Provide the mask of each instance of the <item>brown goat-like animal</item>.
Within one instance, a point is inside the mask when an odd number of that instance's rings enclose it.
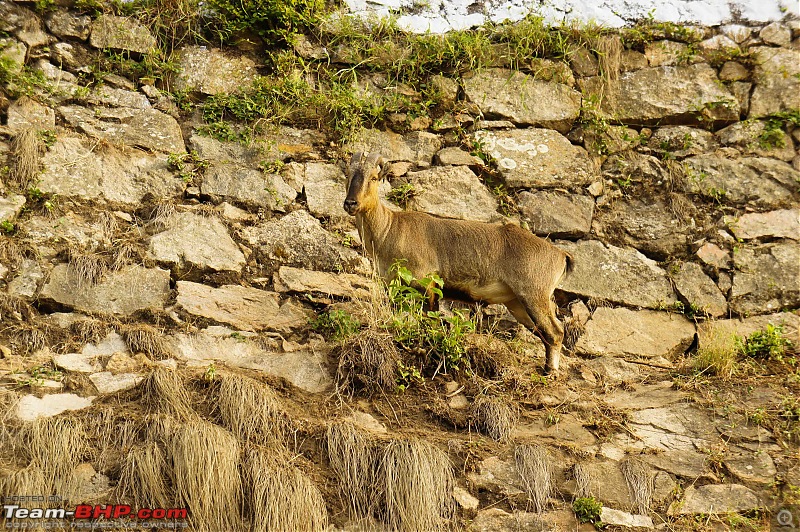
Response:
[[[572,270],[572,256],[548,242],[513,224],[496,224],[438,217],[424,212],[393,212],[381,203],[378,194],[378,182],[385,170],[384,160],[377,154],[356,153],[352,157],[348,173],[347,194],[343,208],[354,217],[366,251],[376,263],[379,273],[385,277],[396,260],[406,260],[405,266],[417,277],[437,273],[444,281],[444,298],[472,302],[503,303],[520,323],[539,334],[546,346],[545,373],[558,373],[564,330],[556,316],[553,292],[562,278]]]

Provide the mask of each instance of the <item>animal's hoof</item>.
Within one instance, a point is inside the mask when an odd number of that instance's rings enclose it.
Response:
[[[559,369],[546,366],[545,366],[543,374],[554,379],[559,377]]]

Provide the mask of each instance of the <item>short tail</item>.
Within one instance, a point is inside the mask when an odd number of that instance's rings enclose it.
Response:
[[[562,271],[557,276],[554,281],[553,290],[574,270],[574,260],[572,256],[567,252],[563,252],[565,261],[564,267]]]
[[[566,263],[565,268],[565,273],[564,275],[565,277],[573,272],[574,268],[574,259],[571,254],[565,252],[565,259]]]

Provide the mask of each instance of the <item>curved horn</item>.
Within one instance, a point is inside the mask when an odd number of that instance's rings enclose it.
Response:
[[[373,152],[368,155],[365,162],[365,167],[370,168],[375,166],[384,164],[384,160],[382,156],[379,152]]]
[[[349,167],[349,175],[352,176],[358,168],[363,158],[363,153],[359,151],[360,152],[356,152],[352,155]]]

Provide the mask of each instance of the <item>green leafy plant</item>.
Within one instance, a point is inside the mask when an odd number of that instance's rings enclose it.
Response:
[[[392,320],[389,326],[397,343],[407,350],[424,354],[427,362],[434,364],[445,371],[465,368],[468,364],[464,340],[466,335],[475,330],[475,323],[462,311],[453,311],[451,315],[446,315],[440,311],[429,309],[431,304],[442,297],[443,280],[437,274],[429,274],[422,278],[417,278],[399,262],[391,267],[392,278],[388,288],[393,311]]]
[[[424,378],[418,368],[404,364],[402,361],[398,361],[397,384],[397,390],[402,393],[409,387],[415,384],[424,384]]]
[[[53,89],[50,84],[42,72],[30,69],[28,66],[21,66],[13,60],[7,57],[0,57],[0,85],[3,85],[9,96],[13,98],[18,98],[21,96],[35,97],[38,91],[49,92]]]
[[[487,165],[492,164],[493,158],[486,150],[485,142],[482,140],[477,138],[473,138],[468,141],[470,154],[474,156],[478,157]]]
[[[50,380],[61,381],[63,378],[63,373],[60,371],[48,365],[38,365],[31,368],[27,371],[28,376],[29,377],[19,382],[24,386],[34,386],[43,384],[45,380]]]
[[[49,130],[40,130],[38,133],[39,138],[41,139],[46,148],[52,147],[55,143],[57,139],[56,131],[48,129]]]
[[[765,424],[768,419],[767,411],[763,408],[757,408],[752,411],[746,412],[746,416],[749,422],[760,426]]]
[[[762,149],[781,148],[785,147],[784,133],[789,126],[800,127],[800,109],[792,109],[775,113],[767,117],[764,129],[759,136],[759,145]]]
[[[168,165],[171,170],[177,170],[181,179],[187,183],[192,183],[210,166],[208,161],[200,158],[197,151],[193,150],[188,153],[171,153],[168,157]]]
[[[291,122],[295,125],[324,126],[336,137],[341,140],[350,139],[365,126],[374,126],[390,111],[397,111],[402,105],[400,96],[377,99],[358,92],[353,72],[345,71],[334,72],[321,68],[314,72],[320,76],[313,86],[303,74],[310,68],[298,58],[287,59],[280,56],[276,61],[278,68],[272,76],[258,77],[239,94],[224,94],[211,96],[202,104],[202,113],[206,124],[202,129],[203,133],[225,141],[235,140],[246,141],[251,135],[247,131],[256,132],[270,125],[279,125]],[[238,122],[242,126],[234,127],[231,120]]]
[[[35,10],[39,13],[42,14],[56,9],[56,4],[55,0],[35,0],[34,5]]]
[[[657,306],[659,310],[664,310],[683,314],[690,319],[694,319],[702,310],[698,305],[692,302],[685,304],[679,300],[669,305],[661,304]],[[672,265],[667,273],[672,274],[672,268],[680,268],[676,265]]]
[[[505,216],[511,216],[518,212],[512,196],[505,184],[501,183],[496,184],[489,182],[490,189],[498,202],[498,210]]]
[[[102,14],[104,10],[104,5],[102,0],[76,0],[74,7],[78,10],[82,12],[89,13],[96,17]]]
[[[386,196],[387,200],[391,201],[396,204],[406,209],[411,199],[418,193],[413,183],[405,183],[397,187],[394,187]]]
[[[239,331],[235,331],[230,334],[230,338],[237,340],[237,342],[243,342],[247,341],[247,337],[240,332]]]
[[[270,174],[276,174],[280,172],[285,166],[285,162],[279,159],[276,159],[272,161],[263,161],[259,164],[259,168],[265,173]]]
[[[3,220],[0,224],[0,231],[1,231],[7,234],[12,234],[15,230],[15,226],[11,221],[7,220]]]
[[[601,97],[596,94],[592,94],[583,100],[581,110],[579,121],[582,127],[586,132],[591,140],[586,148],[598,155],[608,154],[609,150],[608,143],[608,133],[610,125],[608,117],[601,109]]]
[[[361,323],[344,310],[332,310],[330,311],[321,313],[318,317],[311,320],[310,324],[313,329],[331,338],[336,341],[342,341],[354,334],[360,329]]]
[[[189,91],[181,90],[176,90],[171,93],[175,103],[178,108],[183,112],[189,112],[193,109],[195,104],[191,97]]]
[[[616,179],[616,184],[623,192],[629,190],[633,185],[632,179],[629,175],[625,177]]]
[[[769,323],[764,330],[757,331],[748,336],[744,339],[739,339],[738,343],[739,350],[744,356],[752,358],[782,361],[787,349],[791,348],[792,342],[783,336],[783,329],[781,325],[775,326]]]
[[[43,192],[37,187],[29,187],[25,194],[29,202],[31,207],[38,208],[42,208],[49,213],[53,213],[55,211],[57,203],[57,196],[54,194]]]
[[[698,42],[703,39],[703,33],[686,25],[670,22],[662,22],[655,19],[654,10],[651,10],[645,18],[641,20],[633,27],[624,29],[621,33],[623,44],[628,48],[643,48],[644,44],[662,39],[668,39],[692,44]]]
[[[676,54],[676,61],[678,65],[683,65],[690,64],[700,53],[699,49],[695,43],[691,43]]]
[[[578,520],[582,523],[592,523],[596,528],[600,529],[604,526],[600,518],[602,507],[602,503],[593,496],[576,498],[573,504],[573,510]]]

